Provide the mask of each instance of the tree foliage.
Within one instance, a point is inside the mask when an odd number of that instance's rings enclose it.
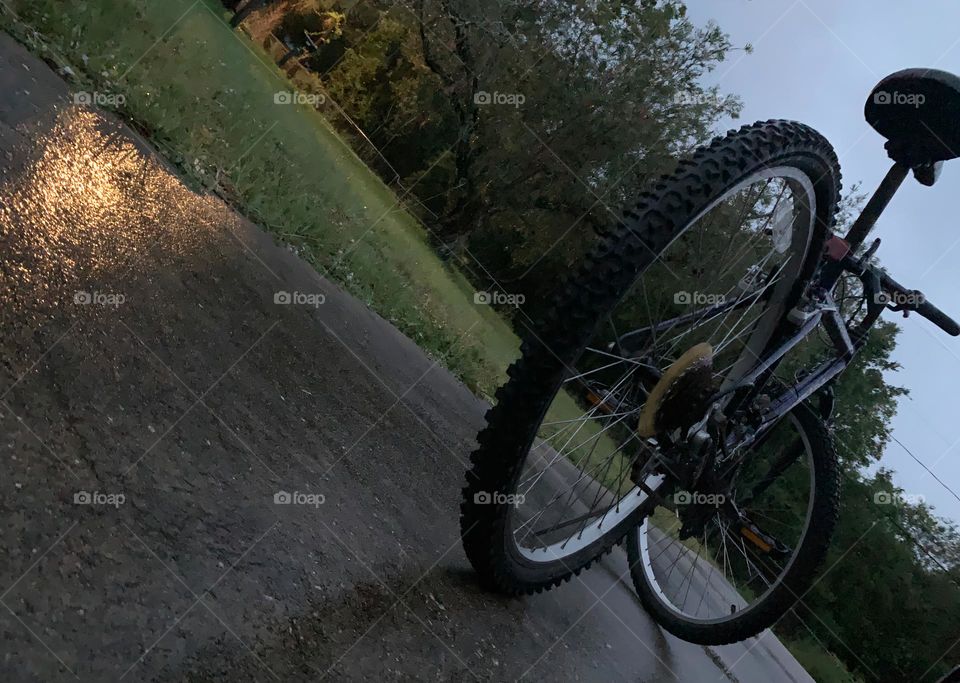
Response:
[[[700,79],[734,48],[718,26],[696,27],[688,20],[682,2],[541,2],[536,7],[512,2],[480,3],[473,0],[412,0],[409,5],[370,0],[346,8],[342,35],[329,41],[304,63],[319,74],[331,97],[351,119],[378,148],[387,162],[373,164],[421,213],[442,251],[459,256],[466,271],[485,289],[493,280],[530,301],[531,315],[561,277],[651,177],[670,170],[678,154],[708,139],[718,118],[739,112],[739,100],[702,86]],[[292,3],[290,13],[302,11]]]

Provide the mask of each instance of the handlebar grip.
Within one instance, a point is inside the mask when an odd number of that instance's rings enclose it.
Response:
[[[952,336],[960,336],[960,325],[950,317],[930,302],[924,299],[921,303],[912,308],[920,315],[926,318]],[[887,291],[897,292],[905,295],[921,293],[907,288],[900,284],[885,272],[881,270],[878,274],[882,288]]]
[[[926,318],[952,336],[960,336],[960,325],[950,317],[931,303],[925,301],[916,307],[916,312]]]

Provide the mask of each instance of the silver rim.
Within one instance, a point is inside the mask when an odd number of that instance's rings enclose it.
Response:
[[[814,507],[815,465],[810,443],[798,419],[791,413],[787,418],[796,428],[802,440],[809,471],[809,496],[801,532],[787,561],[778,565],[778,574],[773,578],[760,578],[763,591],[753,596],[744,596],[737,579],[732,576],[735,563],[741,562],[745,568],[762,560],[751,546],[731,532],[729,525],[717,530],[722,543],[706,542],[706,533],[702,546],[697,538],[698,551],[671,538],[668,530],[659,529],[648,516],[639,527],[639,552],[642,575],[657,600],[677,617],[694,624],[713,625],[741,618],[748,612],[757,608],[781,583],[798,557],[798,550],[807,536]],[[712,553],[700,551],[711,545],[717,549]],[[694,591],[693,584],[699,584],[703,587]]]
[[[602,415],[595,406],[582,412],[570,411],[560,419],[552,418],[551,411],[560,399],[571,405],[569,386],[585,387],[594,373],[622,371],[621,377],[607,386],[614,391],[637,381],[630,377],[644,364],[591,345],[580,359],[590,356],[596,368],[575,372],[565,380],[541,426],[541,433],[548,426],[555,431],[550,437],[539,433],[525,461],[512,505],[508,535],[517,553],[531,563],[546,563],[565,559],[594,543],[630,518],[650,498],[635,482],[644,481],[648,489],[655,491],[664,484],[664,477],[654,472],[656,440],[643,440],[633,432],[612,446],[606,463],[591,460],[598,443],[623,430],[636,416],[641,406],[620,404],[614,412]],[[804,265],[814,228],[816,202],[812,182],[806,174],[792,167],[783,166],[761,169],[737,184],[699,213],[665,249],[648,271],[667,261],[663,259],[684,236],[698,232],[706,234],[710,222],[704,220],[718,207],[727,208],[742,196],[749,198],[759,184],[759,198],[771,187],[781,187],[768,216],[761,214],[756,219],[773,245],[779,239],[783,263],[761,259],[760,266],[778,265],[762,292],[765,300],[783,302]],[[718,321],[725,327],[715,346],[717,357],[729,348],[735,360],[719,367],[718,380],[725,384],[748,372],[783,313],[782,305],[759,305],[760,295],[729,325],[730,312]],[[663,361],[679,356],[692,331],[698,329],[696,324],[677,329],[681,332],[663,341],[672,343]],[[786,230],[777,230],[776,212],[784,212],[783,196],[789,191],[789,207]],[[638,451],[649,455],[647,467],[631,478],[624,473],[639,460]],[[569,517],[550,521],[543,508],[562,507]],[[749,256],[754,235],[743,245],[735,245]],[[578,462],[573,453],[590,449],[590,455]],[[536,487],[552,490],[547,496],[535,493]],[[593,431],[583,429],[587,423],[593,423]]]

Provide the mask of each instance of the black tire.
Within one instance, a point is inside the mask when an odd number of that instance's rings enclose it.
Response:
[[[832,439],[821,418],[804,403],[792,411],[811,448],[814,477],[813,501],[810,522],[792,561],[778,584],[761,600],[736,618],[719,624],[697,624],[681,619],[658,599],[641,566],[638,526],[633,526],[626,537],[625,542],[633,583],[644,606],[661,626],[678,637],[690,642],[706,645],[718,645],[741,641],[757,634],[774,624],[805,594],[813,582],[827,554],[839,512],[840,475]]]
[[[603,317],[612,309],[655,258],[713,201],[759,170],[783,165],[800,170],[812,181],[816,203],[815,226],[807,256],[784,305],[792,308],[813,272],[834,217],[840,190],[840,173],[836,156],[828,141],[811,128],[791,121],[766,121],[747,126],[718,138],[679,163],[673,175],[663,176],[652,191],[644,193],[619,224],[597,244],[585,262],[560,291],[542,322],[524,341],[521,358],[508,369],[509,381],[496,392],[496,404],[487,414],[487,427],[478,434],[479,448],[472,454],[461,506],[461,532],[465,553],[487,588],[514,595],[539,592],[568,580],[622,540],[644,510],[638,510],[635,518],[611,527],[610,532],[575,553],[553,562],[531,562],[516,551],[509,524],[510,504],[479,504],[475,497],[483,492],[515,493],[525,459],[541,422],[562,381],[566,369],[574,365]]]

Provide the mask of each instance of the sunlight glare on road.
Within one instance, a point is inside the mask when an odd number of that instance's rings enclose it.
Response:
[[[17,286],[3,287],[4,297],[16,297],[20,305],[48,308],[72,303],[70,292],[111,271],[120,276],[134,266],[145,253],[157,246],[166,253],[189,254],[200,250],[203,242],[209,240],[211,227],[230,218],[220,200],[190,191],[157,161],[144,155],[128,138],[116,134],[117,125],[86,109],[75,106],[60,111],[37,151],[17,155],[24,168],[16,183],[3,183],[0,222],[7,252],[2,272]]]

